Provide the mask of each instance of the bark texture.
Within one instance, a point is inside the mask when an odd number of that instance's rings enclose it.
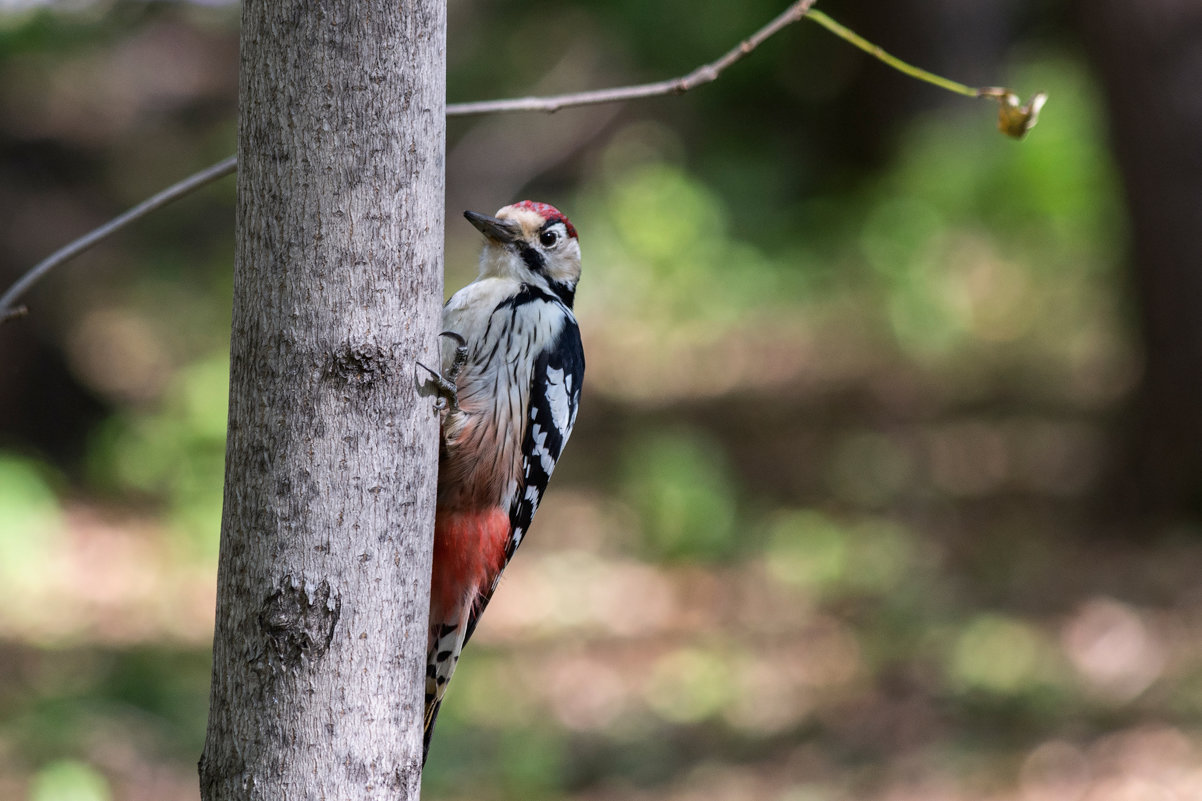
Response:
[[[229,425],[210,715],[200,774],[203,799],[414,799],[418,797],[429,575],[437,464],[437,417],[430,398],[420,394],[418,361],[436,366],[442,272],[445,72],[445,6],[443,0],[324,0],[307,4],[244,0],[242,8],[238,196]]]

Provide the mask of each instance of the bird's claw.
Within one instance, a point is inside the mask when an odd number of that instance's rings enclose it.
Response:
[[[458,377],[468,358],[468,350],[466,338],[456,332],[450,330],[441,332],[438,336],[452,338],[457,343],[454,356],[444,379],[453,384]]]
[[[439,411],[447,410],[458,411],[458,391],[456,381],[468,357],[468,351],[466,339],[456,332],[450,331],[444,331],[439,334],[453,339],[458,343],[451,363],[448,367],[445,374],[439,372],[419,362],[417,364],[431,374],[431,378],[425,383],[432,387],[433,391],[437,396],[435,403],[435,409]]]
[[[436,410],[441,411],[448,409],[458,410],[458,397],[456,385],[441,374],[423,363],[417,362],[418,366],[430,373],[430,378],[425,382],[424,386],[430,389],[430,393],[421,393],[437,395],[434,404]]]

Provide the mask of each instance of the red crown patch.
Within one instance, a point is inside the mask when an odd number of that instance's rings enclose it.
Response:
[[[570,220],[563,213],[553,206],[545,203],[528,200],[523,200],[512,205],[515,207],[532,211],[540,215],[546,220],[555,220],[564,224],[569,235],[574,238],[578,238],[576,230]]]

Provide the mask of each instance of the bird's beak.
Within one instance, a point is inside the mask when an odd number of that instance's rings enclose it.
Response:
[[[467,220],[490,240],[500,243],[510,243],[516,240],[521,234],[520,226],[515,221],[505,220],[471,211],[465,211],[464,215]]]

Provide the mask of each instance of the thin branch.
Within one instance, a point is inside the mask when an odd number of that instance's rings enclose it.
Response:
[[[724,70],[749,54],[766,40],[784,28],[803,19],[816,0],[799,0],[770,22],[716,60],[701,66],[686,75],[673,79],[640,85],[550,96],[448,104],[445,111],[449,117],[524,111],[553,112],[563,108],[682,93],[716,80]],[[0,299],[0,324],[25,314],[25,307],[12,308],[12,303],[53,268],[75,257],[131,223],[168,203],[236,170],[236,156],[232,156],[175,184],[49,256],[21,277]]]
[[[26,316],[28,313],[28,307],[24,305],[19,305],[0,316],[0,325],[11,320]]]
[[[684,76],[646,84],[548,96],[447,104],[446,111],[447,116],[460,116],[529,111],[555,112],[563,108],[614,102],[673,94],[680,94],[716,80],[724,70],[748,55],[766,40],[784,28],[801,20],[809,13],[816,0],[799,0],[771,21],[716,60],[698,67]]]
[[[979,97],[981,91],[914,66],[896,57],[847,28],[820,11],[813,11],[808,14],[810,19],[825,28],[832,33],[902,73],[945,89],[951,92],[970,97]]]
[[[974,88],[927,71],[903,61],[870,42],[818,10],[810,10],[806,16],[832,33],[902,73],[916,79],[964,96],[991,99],[998,102],[998,128],[1004,134],[1016,139],[1022,139],[1037,122],[1040,111],[1047,100],[1047,94],[1043,92],[1035,94],[1026,104],[1022,104],[1017,94],[1005,87],[988,87]]]
[[[533,111],[550,113],[566,108],[683,93],[716,80],[724,70],[747,56],[765,41],[786,27],[808,17],[835,34],[906,74],[959,94],[996,99],[999,103],[999,128],[1009,135],[1020,137],[1034,125],[1046,96],[1040,93],[1025,105],[1019,105],[1017,96],[1008,89],[998,88],[974,89],[917,68],[889,54],[818,11],[810,10],[817,0],[797,0],[778,16],[716,60],[700,66],[684,76],[646,84],[548,96],[447,104],[446,116],[462,116]],[[0,299],[0,324],[25,314],[25,307],[13,308],[11,304],[51,269],[83,252],[129,224],[168,203],[236,170],[236,157],[232,156],[177,183],[51,255],[22,276]]]
[[[232,156],[186,178],[151,197],[82,237],[65,246],[37,264],[9,288],[0,299],[0,324],[23,315],[24,307],[12,308],[12,303],[50,270],[84,252],[134,221],[205,185],[234,172],[236,168],[236,157]]]

